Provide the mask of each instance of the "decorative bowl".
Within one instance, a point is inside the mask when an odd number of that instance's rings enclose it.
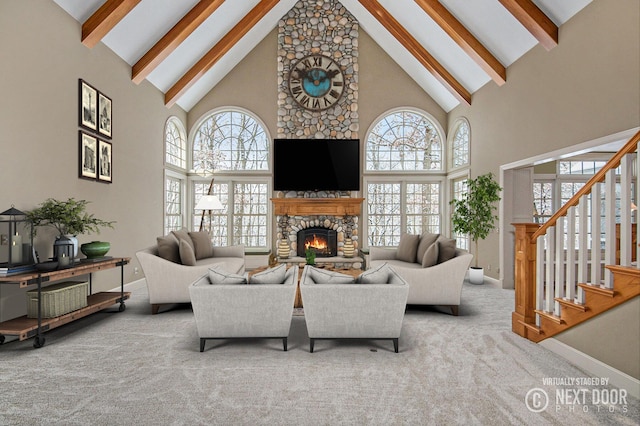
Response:
[[[99,258],[105,256],[110,249],[110,242],[92,241],[94,242],[86,243],[82,244],[80,248],[81,252],[89,259]]]
[[[36,270],[43,272],[47,272],[55,270],[58,266],[58,262],[56,261],[45,261],[47,262],[36,263],[35,266]]]

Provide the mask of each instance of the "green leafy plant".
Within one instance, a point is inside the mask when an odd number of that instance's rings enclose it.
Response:
[[[41,226],[50,226],[55,228],[60,235],[77,235],[87,233],[99,233],[101,227],[108,227],[113,228],[113,221],[105,221],[97,218],[92,214],[86,213],[86,206],[90,203],[85,200],[77,200],[70,198],[66,201],[60,201],[52,198],[48,198],[36,208],[26,213],[27,218],[33,225],[35,234],[35,228]]]
[[[463,193],[460,199],[453,200],[449,203],[453,206],[452,219],[452,223],[453,231],[459,235],[468,235],[475,244],[475,267],[478,268],[478,241],[486,238],[491,231],[495,229],[495,221],[499,218],[494,213],[497,207],[495,203],[501,200],[499,193],[502,189],[495,180],[492,173],[488,173],[472,179],[466,179],[467,192]]]
[[[316,252],[314,250],[310,249],[306,249],[305,251],[306,259],[306,264],[311,265],[315,265]]]

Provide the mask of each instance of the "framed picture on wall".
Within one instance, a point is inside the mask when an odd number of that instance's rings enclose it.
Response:
[[[100,134],[110,139],[112,134],[112,100],[101,92],[98,92],[98,130]]]
[[[108,183],[112,183],[113,164],[112,151],[112,144],[109,142],[101,140],[98,140],[98,180],[102,182]]]
[[[98,142],[97,138],[80,130],[79,132],[79,177],[85,179],[96,180],[98,173],[97,155],[98,153]]]
[[[98,92],[95,88],[82,79],[79,79],[79,125],[93,131],[97,131],[98,129],[97,125],[98,115],[97,117]]]

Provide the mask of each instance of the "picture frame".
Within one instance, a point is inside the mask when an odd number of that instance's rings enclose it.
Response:
[[[98,165],[97,161],[98,153],[98,139],[94,136],[83,131],[79,131],[79,177],[85,179],[96,180],[98,175]]]
[[[111,140],[112,130],[112,100],[102,92],[98,92],[98,130],[99,134]]]
[[[113,179],[113,167],[112,146],[111,142],[109,142],[98,139],[98,153],[97,157],[98,167],[98,181],[106,183],[112,183]]]
[[[94,132],[98,130],[98,93],[97,89],[82,79],[79,79],[79,125]]]

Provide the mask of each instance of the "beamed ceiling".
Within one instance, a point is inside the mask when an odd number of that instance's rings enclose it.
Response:
[[[461,103],[472,104],[473,93],[486,84],[508,85],[507,68],[537,44],[550,51],[559,43],[558,28],[586,6],[590,0],[340,0],[359,22],[362,29],[368,34],[447,112]],[[277,26],[280,18],[299,0],[53,0],[83,25],[79,42],[91,48],[101,41],[131,66],[131,79],[137,84],[146,79],[164,93],[166,106],[178,105],[188,111],[234,68],[253,48]]]

